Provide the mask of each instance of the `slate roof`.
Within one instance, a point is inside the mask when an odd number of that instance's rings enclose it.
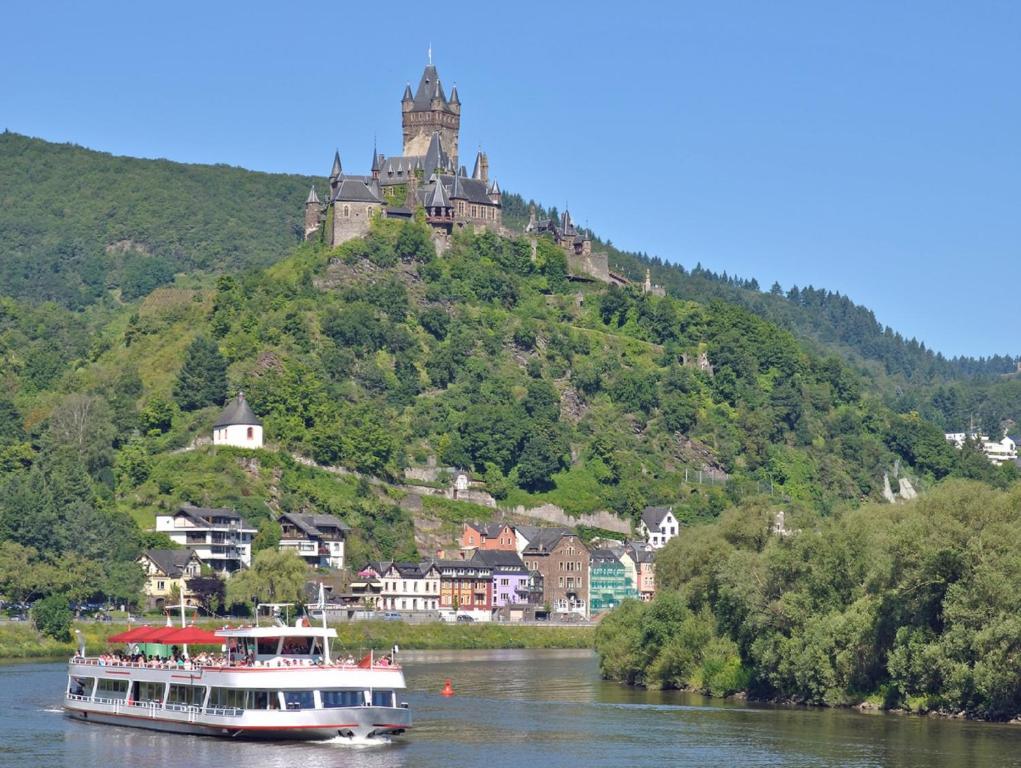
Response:
[[[339,150],[336,150],[332,168],[330,178],[335,178],[339,177],[342,173],[342,167],[339,154]]]
[[[316,193],[315,187],[316,186],[312,185],[308,196],[306,200],[306,204],[319,204],[319,199]]]
[[[262,422],[253,412],[244,397],[243,392],[239,391],[235,397],[228,403],[214,424],[214,428],[236,425],[254,425],[261,426]]]
[[[469,562],[477,562],[497,570],[505,572],[511,570],[527,571],[523,561],[514,551],[485,550],[476,550],[473,556]]]
[[[564,536],[573,535],[572,530],[565,528],[536,528],[533,537],[529,537],[523,533],[528,539],[528,544],[524,551],[527,552],[547,552],[553,550]]]
[[[279,520],[287,520],[311,537],[324,538],[330,536],[322,529],[338,529],[345,532],[351,530],[349,526],[334,515],[316,514],[282,513]]]
[[[668,513],[672,512],[672,507],[668,506],[646,506],[642,513],[642,520],[650,530],[658,530],[661,523]]]
[[[382,203],[382,201],[369,187],[367,183],[359,179],[354,179],[346,176],[340,183],[334,196],[334,201],[349,202]]]
[[[450,199],[465,199],[472,203],[487,205],[494,205],[487,192],[487,184],[479,179],[473,179],[461,176],[440,175],[439,180],[450,189]]]
[[[193,549],[151,549],[145,551],[144,555],[150,559],[168,578],[181,578],[185,568],[196,554]]]
[[[419,85],[413,100],[415,111],[431,110],[433,99],[438,98],[442,103],[443,107],[447,107],[448,103],[436,67],[430,64],[426,66],[421,77]]]
[[[211,527],[213,518],[225,518],[229,520],[236,520],[240,527],[249,529],[252,527],[240,515],[236,510],[229,508],[213,508],[199,507],[185,504],[179,508],[175,516],[184,515],[192,520],[199,527]]]
[[[435,183],[432,192],[427,196],[425,206],[431,208],[451,208],[452,205],[448,195],[446,189],[442,183]]]

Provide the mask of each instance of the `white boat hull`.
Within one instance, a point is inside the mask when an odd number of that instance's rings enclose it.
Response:
[[[65,715],[84,722],[118,725],[167,732],[244,739],[277,740],[325,740],[340,737],[358,741],[388,738],[411,728],[410,710],[402,707],[358,707],[271,713],[248,711],[235,715],[210,714],[197,708],[176,708],[121,702],[108,703],[78,700],[68,697],[64,704]]]

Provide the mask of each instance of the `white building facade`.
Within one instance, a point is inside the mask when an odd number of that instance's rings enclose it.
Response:
[[[235,510],[196,507],[185,505],[172,514],[157,515],[155,531],[167,534],[176,544],[192,549],[203,563],[219,573],[228,574],[240,569],[250,567],[252,556],[252,542],[258,530],[248,523]]]
[[[660,549],[670,540],[678,535],[680,526],[672,511],[672,507],[655,507],[651,506],[644,509],[637,531],[653,549]]]
[[[287,513],[283,513],[278,520],[282,530],[282,536],[278,546],[279,551],[292,551],[312,566],[342,569],[344,565],[346,533],[351,529],[338,518],[332,515]]]

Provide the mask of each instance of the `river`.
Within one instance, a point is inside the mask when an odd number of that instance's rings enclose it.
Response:
[[[547,768],[653,766],[767,766],[949,768],[1021,766],[1021,727],[849,711],[743,705],[673,692],[632,690],[599,679],[594,655],[586,651],[457,651],[402,654],[416,728],[390,746],[355,747],[330,743],[259,744],[179,735],[68,721],[59,713],[66,667],[58,663],[0,665],[0,765],[4,768],[112,768],[119,766],[194,768],[442,768],[465,766]],[[457,694],[451,699],[438,695],[446,677],[451,679]]]

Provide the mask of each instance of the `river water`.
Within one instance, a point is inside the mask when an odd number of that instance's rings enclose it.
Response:
[[[595,656],[585,651],[463,651],[402,653],[416,728],[389,746],[358,747],[331,743],[248,743],[75,722],[63,718],[59,709],[65,682],[65,664],[51,663],[0,665],[0,765],[4,768],[113,768],[120,766],[191,768],[442,768],[466,766],[541,768],[655,766],[766,766],[952,768],[1021,766],[1021,727],[847,711],[740,705],[680,693],[633,690],[599,680]],[[451,699],[438,695],[446,677],[451,679],[457,694]]]

